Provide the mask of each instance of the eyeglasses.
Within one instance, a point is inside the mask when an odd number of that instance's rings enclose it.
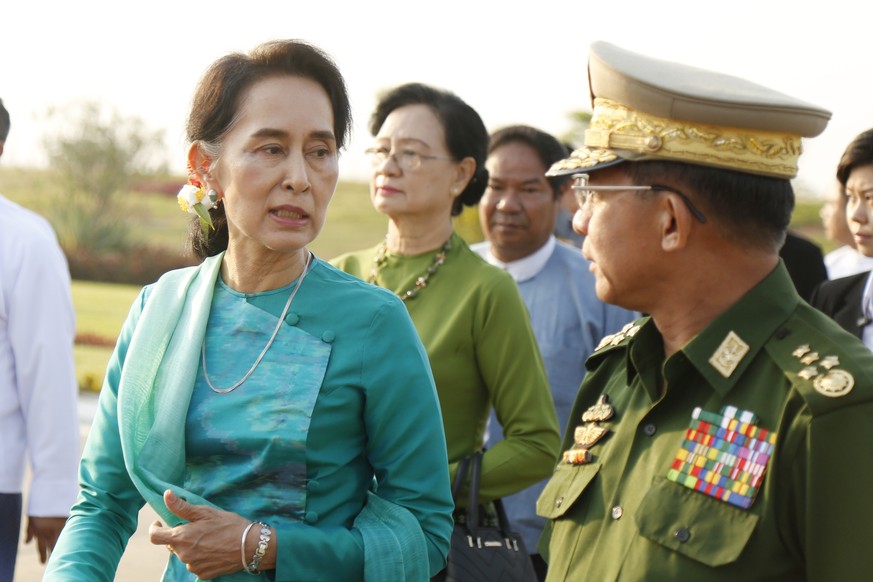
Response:
[[[450,161],[454,159],[450,157],[425,155],[412,150],[404,150],[392,152],[384,148],[378,147],[372,147],[363,151],[368,157],[373,168],[381,167],[389,158],[393,159],[400,168],[405,171],[415,171],[420,167],[423,161],[436,160],[445,160]]]
[[[584,207],[591,199],[595,195],[625,191],[634,191],[641,192],[645,191],[662,192],[670,192],[679,196],[683,201],[695,218],[702,223],[706,223],[708,219],[694,205],[687,195],[676,189],[668,186],[660,185],[654,185],[642,186],[638,185],[594,186],[588,186],[588,174],[573,175],[574,181],[572,187],[577,203],[580,209]]]

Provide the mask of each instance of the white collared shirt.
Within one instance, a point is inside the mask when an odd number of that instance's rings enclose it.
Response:
[[[69,269],[53,230],[43,218],[0,196],[0,493],[21,493],[27,457],[32,473],[26,515],[40,517],[66,517],[78,493],[77,472],[80,455],[80,438],[77,405],[78,394],[73,359],[75,320],[71,296]]]
[[[873,269],[873,257],[867,257],[862,254],[853,247],[845,245],[828,253],[824,256],[824,260],[829,278],[831,280],[856,274]]]
[[[556,243],[556,238],[552,235],[542,247],[533,253],[520,259],[506,263],[496,258],[493,254],[493,246],[488,243],[488,252],[479,254],[488,262],[508,272],[517,283],[530,279],[537,275],[545,266],[554,251]]]
[[[869,321],[873,322],[873,271],[871,271],[864,288],[861,299],[861,306],[864,317]],[[873,323],[867,323],[862,330],[862,342],[873,352]]]

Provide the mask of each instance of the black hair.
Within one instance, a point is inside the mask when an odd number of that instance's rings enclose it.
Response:
[[[487,156],[488,132],[479,114],[458,96],[450,92],[419,83],[408,83],[395,88],[381,97],[370,119],[369,129],[372,135],[376,135],[391,112],[403,106],[421,104],[430,107],[442,125],[446,139],[446,145],[454,160],[461,160],[470,156],[476,163],[475,173],[462,193],[454,199],[451,213],[453,217],[460,214],[464,206],[475,206],[482,197],[488,182],[488,173],[484,165]]]
[[[666,176],[690,198],[703,214],[727,236],[741,244],[756,248],[763,248],[777,252],[783,244],[795,202],[794,194],[790,181],[782,178],[767,177],[734,170],[668,161],[624,162],[618,166],[639,185],[660,184]]]
[[[873,129],[869,129],[861,133],[854,138],[846,148],[840,159],[837,167],[836,176],[841,185],[845,187],[852,171],[857,167],[873,164]]]
[[[5,142],[8,136],[11,127],[11,123],[9,114],[2,102],[2,99],[0,99],[0,142]]]
[[[264,43],[252,50],[250,54],[233,53],[220,58],[207,69],[196,89],[186,127],[188,140],[192,143],[199,142],[203,149],[217,156],[221,141],[233,126],[237,118],[239,107],[247,91],[257,82],[266,78],[287,75],[311,79],[323,87],[331,103],[338,150],[343,148],[350,134],[351,122],[351,109],[345,82],[334,61],[325,53],[316,47],[300,40],[277,40]],[[197,217],[192,219],[189,228],[189,243],[195,254],[201,258],[215,255],[227,249],[229,234],[223,203],[209,209],[214,228],[204,235]]]
[[[528,146],[536,152],[542,164],[548,169],[554,163],[567,157],[570,153],[565,145],[548,133],[527,125],[513,125],[501,129],[491,134],[488,150],[489,155],[498,148],[508,143],[520,142]],[[572,179],[570,175],[547,177],[553,192],[554,199],[559,199],[562,194],[562,187]]]

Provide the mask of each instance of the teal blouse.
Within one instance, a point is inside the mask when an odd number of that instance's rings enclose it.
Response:
[[[426,539],[431,574],[443,569],[452,526],[448,468],[439,408],[426,355],[406,312],[397,298],[317,261],[301,286],[283,326],[264,360],[244,384],[229,394],[215,394],[204,384],[202,363],[197,374],[185,426],[186,471],[179,484],[217,506],[275,526],[278,549],[275,580],[363,580],[364,554],[361,534],[353,525],[376,478],[379,496],[409,510],[417,518]],[[125,469],[118,430],[117,391],[130,340],[150,293],[147,286],[133,306],[110,361],[98,411],[84,453],[80,471],[81,494],[52,557],[45,580],[111,580],[129,536],[135,531],[137,514],[144,502]],[[208,374],[216,387],[225,388],[242,377],[266,344],[291,288],[253,295],[236,294],[219,282],[214,293],[206,338]],[[194,580],[173,556],[165,580]],[[253,579],[242,572],[219,579]]]

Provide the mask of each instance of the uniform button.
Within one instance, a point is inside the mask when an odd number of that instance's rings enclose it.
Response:
[[[643,431],[646,436],[653,436],[656,432],[656,428],[655,424],[649,423],[643,427]]]
[[[555,506],[559,508],[562,504],[564,498],[562,496],[555,501]]]
[[[334,332],[330,330],[326,330],[322,335],[321,339],[326,343],[332,343],[335,339],[335,332]]]
[[[616,520],[620,519],[623,513],[623,508],[619,505],[617,505],[612,508],[611,513],[611,517],[615,520]]]
[[[307,483],[307,488],[311,491],[316,492],[320,490],[321,488],[320,482],[316,480],[312,479],[310,479]]]
[[[684,527],[682,527],[677,529],[674,533],[674,537],[678,542],[683,543],[687,542],[691,536],[689,529]]]
[[[288,324],[293,326],[295,325],[299,322],[300,318],[298,314],[294,313],[290,313],[286,316],[285,320]]]
[[[309,511],[305,513],[305,517],[304,518],[307,523],[312,524],[318,521],[318,513],[313,511]]]

